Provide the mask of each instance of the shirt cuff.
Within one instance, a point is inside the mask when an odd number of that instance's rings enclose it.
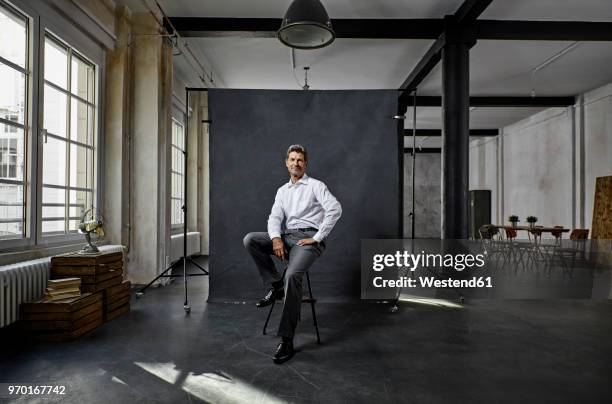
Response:
[[[276,233],[276,232],[274,233],[269,233],[270,240],[272,240],[274,238],[281,238],[281,237],[280,233]]]
[[[320,243],[321,242],[323,238],[317,233],[318,234],[315,234],[312,238],[318,243]]]

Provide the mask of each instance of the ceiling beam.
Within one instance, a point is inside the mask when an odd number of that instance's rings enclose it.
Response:
[[[337,38],[380,39],[437,39],[444,27],[444,19],[332,19],[332,24]],[[281,25],[282,19],[272,18],[222,18],[200,17],[169,17],[170,21],[182,37],[250,37],[275,38],[277,31]]]
[[[479,20],[475,20],[476,39],[499,40],[541,40],[564,41],[612,41],[612,22],[552,21]],[[444,30],[444,19],[333,19],[332,22],[338,38],[383,39],[438,39]],[[204,17],[169,17],[170,20],[181,36],[188,37],[253,37],[274,38],[282,20],[278,18],[226,18]],[[464,22],[485,4],[479,2],[479,7],[470,13],[468,9],[462,13]]]
[[[473,28],[475,22],[478,17],[493,0],[465,0],[457,10],[454,15],[445,17],[445,29],[409,74],[400,87],[400,90],[404,90],[399,98],[399,102],[403,105],[405,104],[410,92],[414,91],[422,81],[433,69],[441,59],[441,53],[446,41],[446,34],[455,36],[460,35],[468,31],[471,26]]]
[[[561,107],[570,106],[575,104],[575,96],[548,97],[512,96],[471,96],[469,102],[470,107]],[[417,106],[426,107],[440,107],[442,104],[442,97],[438,96],[417,96]],[[414,97],[407,97],[405,100],[406,106],[414,106]]]
[[[441,37],[435,41],[413,69],[400,87],[401,90],[405,90],[400,98],[406,98],[407,93],[413,91],[435,66],[441,60],[441,51],[444,45],[444,39]]]
[[[475,137],[493,137],[498,135],[498,129],[470,129],[469,135]],[[439,137],[443,134],[441,129],[416,129],[416,136],[427,137]],[[404,136],[412,137],[412,129],[404,129]]]
[[[454,15],[456,19],[456,23],[459,25],[468,25],[473,23],[491,3],[494,0],[465,0],[457,10]]]
[[[478,20],[476,23],[476,34],[478,39],[499,40],[530,40],[573,41],[612,41],[612,22],[588,22],[566,21],[532,21],[492,20]]]
[[[441,148],[422,147],[420,148],[415,148],[415,150],[416,154],[423,153],[435,153],[440,154],[441,152]],[[403,152],[412,155],[412,148],[409,148],[405,147]]]

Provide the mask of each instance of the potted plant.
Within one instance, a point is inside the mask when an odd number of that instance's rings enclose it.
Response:
[[[519,222],[519,217],[516,215],[510,215],[508,219],[512,226],[515,227],[516,227],[518,222]]]
[[[534,227],[535,223],[537,222],[538,218],[534,216],[528,216],[526,219],[526,220],[529,224],[530,227]]]

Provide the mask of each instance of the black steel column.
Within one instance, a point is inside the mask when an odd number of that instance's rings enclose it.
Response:
[[[442,104],[443,126],[442,161],[442,207],[441,234],[443,239],[468,239],[468,192],[469,170],[469,56],[470,42],[461,39],[455,40],[447,36],[446,43],[442,52]]]

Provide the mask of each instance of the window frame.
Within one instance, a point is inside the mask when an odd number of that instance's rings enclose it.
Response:
[[[104,125],[105,51],[103,43],[92,39],[84,29],[77,28],[74,22],[68,18],[68,10],[60,11],[56,5],[35,0],[22,0],[18,1],[0,0],[0,5],[23,15],[28,19],[28,28],[26,66],[29,72],[27,84],[26,115],[24,119],[25,154],[24,181],[27,185],[27,190],[24,195],[25,238],[0,240],[0,252],[18,251],[25,249],[35,249],[72,244],[83,240],[83,235],[76,233],[71,233],[54,236],[42,236],[42,159],[43,125],[44,79],[44,50],[45,36],[47,32],[77,51],[80,58],[94,64],[96,69],[93,102],[96,106],[93,131],[95,138],[94,145],[94,205],[103,213],[104,178],[103,165],[104,157]]]
[[[32,91],[35,73],[32,49],[32,45],[34,33],[34,19],[30,13],[23,9],[5,1],[0,1],[0,7],[10,13],[12,13],[24,19],[26,28],[25,53],[25,62],[23,67],[2,58],[2,63],[25,75],[25,89],[24,118],[23,123],[13,122],[0,116],[0,123],[10,127],[20,128],[23,132],[24,142],[24,172],[21,180],[14,179],[12,180],[7,179],[0,181],[3,184],[11,184],[23,186],[22,195],[23,202],[22,209],[23,226],[22,231],[22,236],[18,238],[14,238],[0,239],[0,249],[11,248],[28,246],[33,244],[30,212],[32,188],[29,176],[31,169],[30,165],[31,161],[30,155],[31,151],[31,146],[29,141],[32,125],[32,104],[33,96]]]
[[[97,98],[98,66],[89,60],[76,49],[49,30],[45,30],[41,45],[46,46],[48,41],[65,50],[67,67],[66,85],[67,89],[63,89],[58,85],[44,78],[44,67],[41,77],[43,92],[40,102],[43,116],[42,121],[44,123],[44,103],[45,99],[44,88],[51,88],[66,96],[66,132],[63,137],[59,134],[47,131],[42,136],[43,150],[41,154],[44,160],[44,145],[49,137],[63,143],[66,149],[65,162],[65,185],[44,184],[41,176],[40,200],[41,208],[40,225],[38,229],[39,240],[53,243],[64,238],[71,239],[75,235],[82,238],[77,232],[70,232],[70,220],[80,220],[80,216],[70,216],[70,209],[69,196],[71,192],[93,192],[93,199],[97,198],[96,175],[98,170],[94,168],[92,188],[82,188],[70,183],[71,146],[84,147],[92,151],[95,164],[96,162],[96,149],[97,136],[96,131],[98,118],[97,114],[98,106],[95,102]],[[42,225],[46,218],[42,213],[44,188],[60,189],[64,191],[65,196],[64,209],[64,231],[57,234],[42,232]],[[71,133],[72,103],[73,99],[83,103],[88,107],[93,107],[93,122],[92,135],[94,139],[91,145],[74,140]],[[72,61],[75,57],[83,62],[93,65],[94,70],[93,101],[84,99],[72,91]],[[85,211],[90,207],[85,206]],[[44,166],[42,159],[40,164]],[[99,205],[94,203],[95,208]],[[45,53],[43,49],[41,55]]]
[[[170,217],[171,233],[176,234],[183,230],[184,224],[184,216],[181,211],[181,222],[177,223],[172,223],[173,201],[179,199],[179,198],[174,197],[172,187],[172,174],[179,175],[181,180],[180,184],[182,189],[181,196],[182,207],[185,205],[185,198],[184,181],[186,173],[183,171],[185,170],[184,163],[186,158],[185,153],[185,143],[186,137],[184,120],[179,119],[173,115],[171,126],[172,124],[170,147],[170,167],[169,171],[170,175]],[[182,153],[183,159],[181,167],[180,166],[181,172],[175,172],[173,169],[173,163],[172,152],[175,149]],[[176,125],[182,129],[183,141],[182,148],[174,144],[173,140],[174,125]]]

